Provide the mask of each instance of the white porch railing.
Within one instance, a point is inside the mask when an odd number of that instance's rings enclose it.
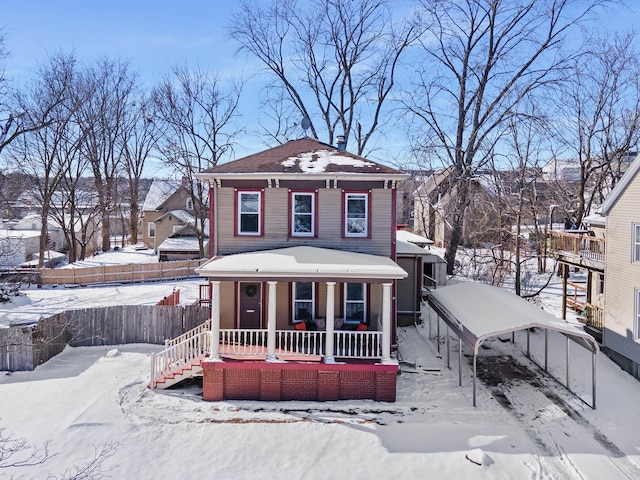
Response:
[[[198,328],[181,336],[182,341],[175,343],[175,339],[168,342],[171,345],[160,352],[151,355],[151,388],[155,388],[156,384],[167,375],[177,371],[191,364],[198,359],[204,359],[210,351],[210,342],[211,336],[208,330],[204,331]]]
[[[210,320],[206,323],[174,339],[165,341],[165,349],[151,356],[151,388],[155,388],[156,384],[164,377],[181,369],[199,359],[204,359],[211,350]],[[382,359],[382,331],[335,331],[334,336],[334,357],[349,359]],[[276,330],[276,356],[283,359],[308,356],[325,356],[326,331]],[[267,329],[220,329],[220,355],[247,356],[267,357]]]
[[[377,359],[382,358],[381,344],[382,332],[376,331],[335,331],[334,336],[334,356],[341,358],[366,359]],[[281,358],[305,356],[325,356],[326,331],[321,331],[276,330],[276,356]],[[220,329],[221,336],[220,354],[237,355],[242,356],[265,355],[267,347],[267,329]]]

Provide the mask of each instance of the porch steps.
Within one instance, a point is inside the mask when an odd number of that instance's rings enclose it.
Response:
[[[204,355],[178,367],[177,367],[172,371],[164,375],[155,382],[155,388],[162,389],[168,388],[186,379],[202,375],[202,362],[208,355]]]

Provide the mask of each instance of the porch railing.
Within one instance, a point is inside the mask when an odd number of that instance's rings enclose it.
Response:
[[[597,306],[587,302],[586,307],[586,313],[587,317],[586,322],[587,325],[600,330],[604,329],[604,311],[602,307]]]
[[[156,384],[166,376],[207,357],[211,349],[210,320],[175,339],[165,341],[165,350],[151,355],[151,387],[155,388]],[[321,331],[276,330],[276,357],[284,359],[298,357],[325,357],[326,332]],[[334,357],[348,359],[382,359],[382,331],[335,331],[334,336]],[[243,357],[259,356],[266,357],[268,334],[267,329],[220,329],[220,341],[219,354]]]
[[[382,338],[382,333],[378,331],[335,331],[334,336],[334,356],[341,358],[366,359],[375,359],[382,358],[381,342]],[[276,356],[281,358],[305,356],[325,356],[326,332],[321,331],[276,330]],[[220,354],[244,356],[263,355],[267,353],[267,329],[221,329],[221,337]]]
[[[600,262],[604,262],[605,256],[605,250],[606,240],[603,238],[599,238],[584,234],[579,234],[553,231],[550,235],[550,246],[552,252],[568,254],[580,258],[584,258]]]

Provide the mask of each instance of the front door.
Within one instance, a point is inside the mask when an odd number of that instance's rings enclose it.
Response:
[[[244,329],[257,329],[261,328],[261,283],[257,282],[239,282],[239,328]]]

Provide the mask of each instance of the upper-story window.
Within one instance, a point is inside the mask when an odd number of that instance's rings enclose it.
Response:
[[[186,201],[186,210],[190,211],[193,210],[193,201],[191,198],[187,198]]]
[[[238,235],[261,235],[262,205],[262,193],[259,191],[237,191],[237,231]]]
[[[148,225],[148,235],[150,238],[155,237],[155,223],[151,222],[149,222]]]
[[[634,224],[633,227],[633,262],[640,262],[640,224]]]
[[[344,198],[344,237],[369,237],[369,196],[365,193],[345,193]]]
[[[172,228],[172,233],[175,233],[183,228],[184,225],[180,224],[181,225],[174,225]]]
[[[640,290],[636,290],[635,293],[635,321],[636,337],[635,335],[636,340],[640,339]]]
[[[315,236],[316,214],[316,201],[314,193],[309,193],[291,192],[291,236],[298,236],[311,237]]]
[[[345,283],[344,286],[345,291],[344,296],[344,321],[348,323],[366,322],[366,284],[362,283]]]

